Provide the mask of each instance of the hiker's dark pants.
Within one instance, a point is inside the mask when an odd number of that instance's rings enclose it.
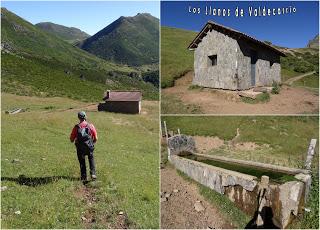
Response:
[[[90,169],[90,173],[91,175],[95,175],[96,174],[95,169],[95,164],[94,160],[93,151],[90,151],[85,148],[84,148],[80,146],[76,145],[77,153],[78,158],[80,166],[81,180],[85,180],[87,179],[86,166],[85,156],[87,155],[88,157]]]

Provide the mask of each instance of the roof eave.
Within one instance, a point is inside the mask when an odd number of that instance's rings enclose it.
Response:
[[[192,41],[192,42],[189,44],[188,49],[192,51],[196,49],[198,45],[202,40],[202,37],[200,42],[196,42],[199,38],[204,32],[207,29],[208,25],[213,26],[222,27],[235,33],[239,33],[239,36],[243,37],[255,43],[257,43],[262,46],[263,46],[268,49],[275,52],[281,56],[286,57],[286,54],[277,49],[276,48],[269,45],[252,37],[241,32],[235,30],[213,22],[212,21],[208,21],[204,27],[202,29]],[[210,31],[210,28],[209,29]]]

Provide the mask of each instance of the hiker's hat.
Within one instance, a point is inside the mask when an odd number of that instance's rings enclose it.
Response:
[[[80,111],[79,113],[78,111],[78,118],[81,119],[86,119],[86,113],[84,111]]]

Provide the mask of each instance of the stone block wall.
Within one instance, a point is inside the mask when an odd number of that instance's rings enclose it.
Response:
[[[194,52],[194,69],[195,75],[193,80],[193,84],[205,87],[221,89],[240,90],[248,89],[257,86],[271,86],[274,80],[279,83],[281,82],[281,72],[280,59],[279,55],[264,47],[258,46],[249,41],[237,40],[222,33],[214,30],[207,33],[207,34],[198,45]],[[255,68],[255,85],[252,87],[251,78],[251,50],[255,50],[257,53],[257,60]],[[213,66],[210,65],[210,59],[207,57],[211,55],[217,55],[217,65]]]
[[[240,209],[249,215],[253,216],[256,211],[258,211],[261,219],[263,214],[262,209],[267,206],[272,212],[273,217],[272,220],[275,225],[281,228],[287,227],[295,216],[302,212],[302,210],[304,203],[304,196],[306,187],[303,181],[291,181],[281,184],[264,183],[254,176],[244,174],[210,165],[181,157],[177,155],[171,155],[169,159],[172,164],[179,170],[183,172],[190,177],[201,184],[210,188],[215,191],[228,197]]]
[[[135,114],[139,114],[141,111],[141,101],[107,101],[104,103],[100,103],[98,106],[98,111],[105,111],[119,113]]]
[[[207,34],[199,44],[194,53],[194,66],[195,76],[193,80],[193,84],[206,87],[226,89],[230,89],[234,90],[237,89],[237,81],[235,77],[236,69],[236,63],[237,59],[236,50],[239,49],[238,46],[237,41],[222,33],[213,30]],[[217,54],[217,65],[211,66],[208,56]]]

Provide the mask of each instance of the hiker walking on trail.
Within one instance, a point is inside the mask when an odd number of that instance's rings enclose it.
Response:
[[[79,161],[80,166],[81,180],[86,183],[87,179],[86,166],[85,158],[86,154],[88,157],[90,169],[91,179],[94,180],[97,178],[96,175],[94,158],[93,153],[94,149],[94,145],[98,139],[96,130],[93,124],[89,124],[86,120],[86,112],[82,111],[78,113],[79,123],[73,127],[70,137],[70,141],[75,143],[77,152],[77,156]]]

